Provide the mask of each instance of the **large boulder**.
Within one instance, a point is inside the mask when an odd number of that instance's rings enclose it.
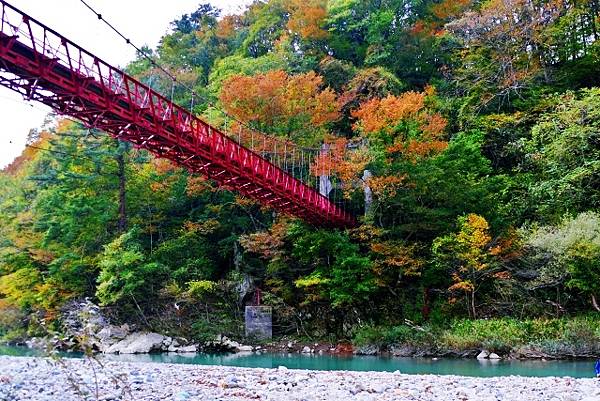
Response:
[[[128,335],[123,339],[104,350],[105,353],[135,354],[140,353],[149,353],[155,351],[163,351],[168,349],[172,342],[172,339],[157,333],[147,332],[137,332]]]
[[[509,356],[509,359],[553,359],[552,356],[540,349],[540,347],[527,345],[528,346],[524,346],[518,347],[512,350]]]

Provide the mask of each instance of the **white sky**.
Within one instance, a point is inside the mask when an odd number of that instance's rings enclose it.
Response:
[[[78,0],[9,0],[13,5],[114,66],[123,66],[135,58],[135,50],[129,46],[103,23]],[[135,44],[139,46],[146,44],[155,49],[160,37],[167,32],[170,22],[184,14],[194,11],[199,4],[209,2],[222,9],[225,14],[241,11],[243,6],[249,4],[252,0],[174,0],[167,2],[160,0],[85,0]],[[0,169],[10,163],[24,148],[27,134],[31,128],[39,128],[50,109],[39,103],[27,103],[17,94],[0,85]]]

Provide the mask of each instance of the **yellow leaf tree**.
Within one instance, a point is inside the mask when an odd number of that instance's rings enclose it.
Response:
[[[491,246],[492,239],[489,232],[489,225],[485,218],[476,214],[469,214],[458,219],[459,231],[436,239],[433,243],[432,249],[435,267],[450,274],[452,285],[447,289],[452,293],[464,293],[470,317],[477,318],[476,294],[481,285],[495,272],[493,268],[495,249]]]

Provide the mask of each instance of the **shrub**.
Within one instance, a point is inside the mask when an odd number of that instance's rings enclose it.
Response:
[[[358,329],[353,334],[353,344],[360,345],[372,344],[383,347],[393,344],[400,344],[416,346],[427,346],[436,345],[443,348],[455,350],[485,349],[501,354],[507,354],[513,348],[525,345],[534,345],[558,354],[560,349],[569,354],[584,353],[594,349],[600,341],[600,317],[589,315],[577,317],[569,317],[557,319],[532,319],[522,321],[510,318],[483,320],[470,320],[464,319],[452,321],[447,327],[437,326],[414,327],[407,325],[402,325],[390,327],[380,326],[369,326]]]
[[[376,345],[380,347],[384,347],[394,344],[402,344],[418,346],[423,345],[430,345],[433,341],[434,337],[430,331],[426,329],[413,327],[408,325],[401,325],[392,327],[378,326],[367,326],[356,330],[353,334],[353,343],[358,346],[365,345]]]

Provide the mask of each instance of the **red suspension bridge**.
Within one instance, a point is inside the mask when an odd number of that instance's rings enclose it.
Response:
[[[25,99],[38,101],[49,106],[60,114],[74,117],[89,127],[101,129],[119,140],[127,141],[159,157],[168,159],[194,173],[201,173],[224,187],[231,189],[284,213],[294,215],[314,225],[334,227],[348,227],[355,224],[355,219],[346,211],[308,183],[314,181],[323,188],[323,177],[311,177],[300,164],[295,154],[288,160],[286,150],[282,166],[277,161],[277,151],[268,155],[254,148],[254,137],[250,148],[209,124],[146,85],[103,61],[53,30],[2,0],[0,0],[1,10],[0,41],[0,84],[23,95]]]

